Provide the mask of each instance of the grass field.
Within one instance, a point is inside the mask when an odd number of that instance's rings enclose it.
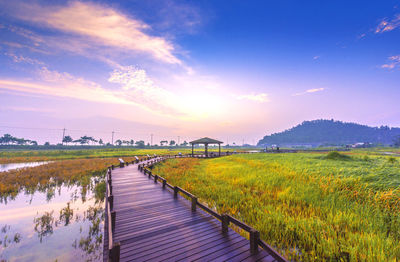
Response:
[[[31,162],[40,161],[58,160],[73,159],[96,158],[128,157],[132,157],[136,155],[157,154],[157,155],[174,154],[178,154],[178,152],[185,154],[191,153],[191,148],[155,149],[140,149],[132,148],[116,147],[114,148],[101,148],[77,150],[75,149],[67,150],[0,150],[0,164],[9,163]],[[194,153],[203,153],[204,149],[200,148],[196,148]],[[244,149],[231,149],[222,149],[224,152],[237,150],[238,152]],[[219,148],[209,148],[209,152],[217,152]]]
[[[227,157],[206,160],[192,159],[170,160],[156,167],[154,173],[165,177],[171,184],[180,186],[199,197],[204,202],[221,213],[228,213],[260,230],[262,239],[273,245],[288,258],[305,261],[400,261],[400,167],[399,158],[388,156],[382,156],[362,151],[352,151],[345,155],[313,153],[236,155]]]

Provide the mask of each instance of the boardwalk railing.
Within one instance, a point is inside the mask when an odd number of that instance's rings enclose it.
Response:
[[[113,233],[115,229],[116,213],[113,209],[114,198],[112,192],[112,170],[118,167],[121,168],[130,164],[139,163],[143,161],[151,159],[153,157],[147,156],[140,159],[136,157],[136,160],[129,162],[122,162],[118,165],[112,165],[107,169],[106,178],[106,203],[107,223],[106,225],[108,233],[108,261],[118,262],[120,257],[120,242],[114,242],[113,237]]]
[[[260,233],[256,230],[250,226],[227,214],[219,214],[205,205],[199,202],[197,197],[181,188],[167,183],[166,179],[160,176],[156,175],[152,173],[151,168],[157,163],[165,160],[169,158],[185,157],[187,156],[177,156],[173,156],[161,157],[154,160],[150,160],[145,164],[139,164],[138,169],[150,178],[154,178],[154,183],[157,183],[157,181],[162,181],[162,188],[164,189],[167,187],[173,190],[174,194],[174,198],[178,198],[178,193],[181,193],[187,197],[191,200],[191,210],[195,212],[197,206],[206,212],[210,214],[216,218],[221,221],[221,227],[222,233],[227,233],[230,222],[231,223],[249,233],[250,247],[250,252],[255,255],[259,250],[259,246],[270,253],[277,261],[286,262],[287,260],[282,256],[274,249],[262,240],[260,238]]]
[[[116,212],[111,210],[113,210],[113,204],[112,185],[111,170],[115,167],[111,166],[113,167],[108,169],[106,177],[106,191],[107,195],[106,200],[107,218],[108,222],[107,224],[108,230],[108,242],[109,256],[109,260],[114,261],[119,261],[120,251],[120,243],[114,243],[113,238],[113,233],[115,228]]]

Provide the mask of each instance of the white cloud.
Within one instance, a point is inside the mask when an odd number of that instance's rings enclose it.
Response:
[[[381,65],[381,68],[386,69],[393,69],[399,66],[400,64],[400,55],[395,55],[397,56],[391,56],[388,58],[390,61],[391,62]]]
[[[117,69],[112,72],[108,80],[111,83],[119,84],[123,90],[127,91],[124,96],[131,101],[135,101],[137,104],[141,104],[149,109],[167,114],[176,114],[180,115],[182,114],[179,109],[179,99],[175,94],[157,86],[154,83],[147,75],[146,70],[131,66],[127,66],[120,69]]]
[[[316,55],[318,56],[314,56],[313,59],[314,60],[316,60],[320,58],[320,56]]]
[[[391,20],[389,20],[386,18],[381,21],[375,29],[374,33],[382,33],[391,31],[395,29],[400,26],[400,14],[396,14]]]
[[[153,36],[146,32],[151,30],[150,26],[138,20],[109,7],[95,3],[74,1],[65,6],[59,6],[53,7],[36,5],[31,3],[19,5],[17,17],[24,20],[49,27],[65,33],[69,37],[56,37],[58,38],[46,37],[52,41],[56,41],[59,46],[63,46],[63,40],[67,39],[68,43],[73,43],[73,46],[64,46],[71,49],[73,48],[79,52],[91,50],[94,47],[102,47],[115,48],[122,52],[129,51],[138,54],[146,54],[159,61],[171,64],[182,64],[181,60],[173,54],[176,48],[173,44],[165,38],[158,36]],[[15,30],[17,33],[36,42],[38,44],[46,43],[46,39],[38,37],[28,31]]]
[[[267,102],[269,102],[268,95],[266,93],[254,94],[256,93],[252,93],[250,94],[240,95],[236,96],[236,98],[242,100],[242,99],[254,101],[262,103]]]
[[[44,67],[38,71],[41,81],[20,81],[0,79],[0,89],[12,90],[13,91],[34,94],[46,95],[71,98],[96,102],[128,104],[132,104],[131,102],[121,98],[119,91],[111,91],[103,88],[99,85],[93,82],[80,78],[75,77],[67,73],[62,73],[50,70]]]
[[[21,55],[17,55],[13,53],[6,53],[4,54],[12,58],[12,60],[16,63],[20,63],[22,62],[34,65],[35,64],[40,65],[44,65],[44,63],[38,60],[27,57]]]
[[[310,93],[319,92],[325,90],[325,88],[317,88],[313,89],[310,89],[306,90],[306,93]]]
[[[309,89],[303,92],[293,94],[292,96],[299,96],[311,93],[320,92],[325,90],[325,88],[312,88],[314,89]]]

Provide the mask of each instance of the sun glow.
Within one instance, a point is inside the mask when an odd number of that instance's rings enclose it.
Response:
[[[190,120],[199,120],[207,118],[212,118],[223,115],[225,113],[228,106],[228,103],[224,97],[217,94],[212,94],[205,92],[201,92],[196,90],[196,91],[190,93],[182,97],[182,107],[189,116]]]

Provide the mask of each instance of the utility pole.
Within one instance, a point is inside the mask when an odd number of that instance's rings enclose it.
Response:
[[[66,130],[64,126],[63,131],[62,144],[63,146],[63,143],[65,135],[65,132]]]
[[[151,134],[151,147],[153,144],[153,134]]]
[[[114,133],[116,132],[112,131],[112,143],[110,144],[114,145],[114,141],[113,143],[114,139]]]

